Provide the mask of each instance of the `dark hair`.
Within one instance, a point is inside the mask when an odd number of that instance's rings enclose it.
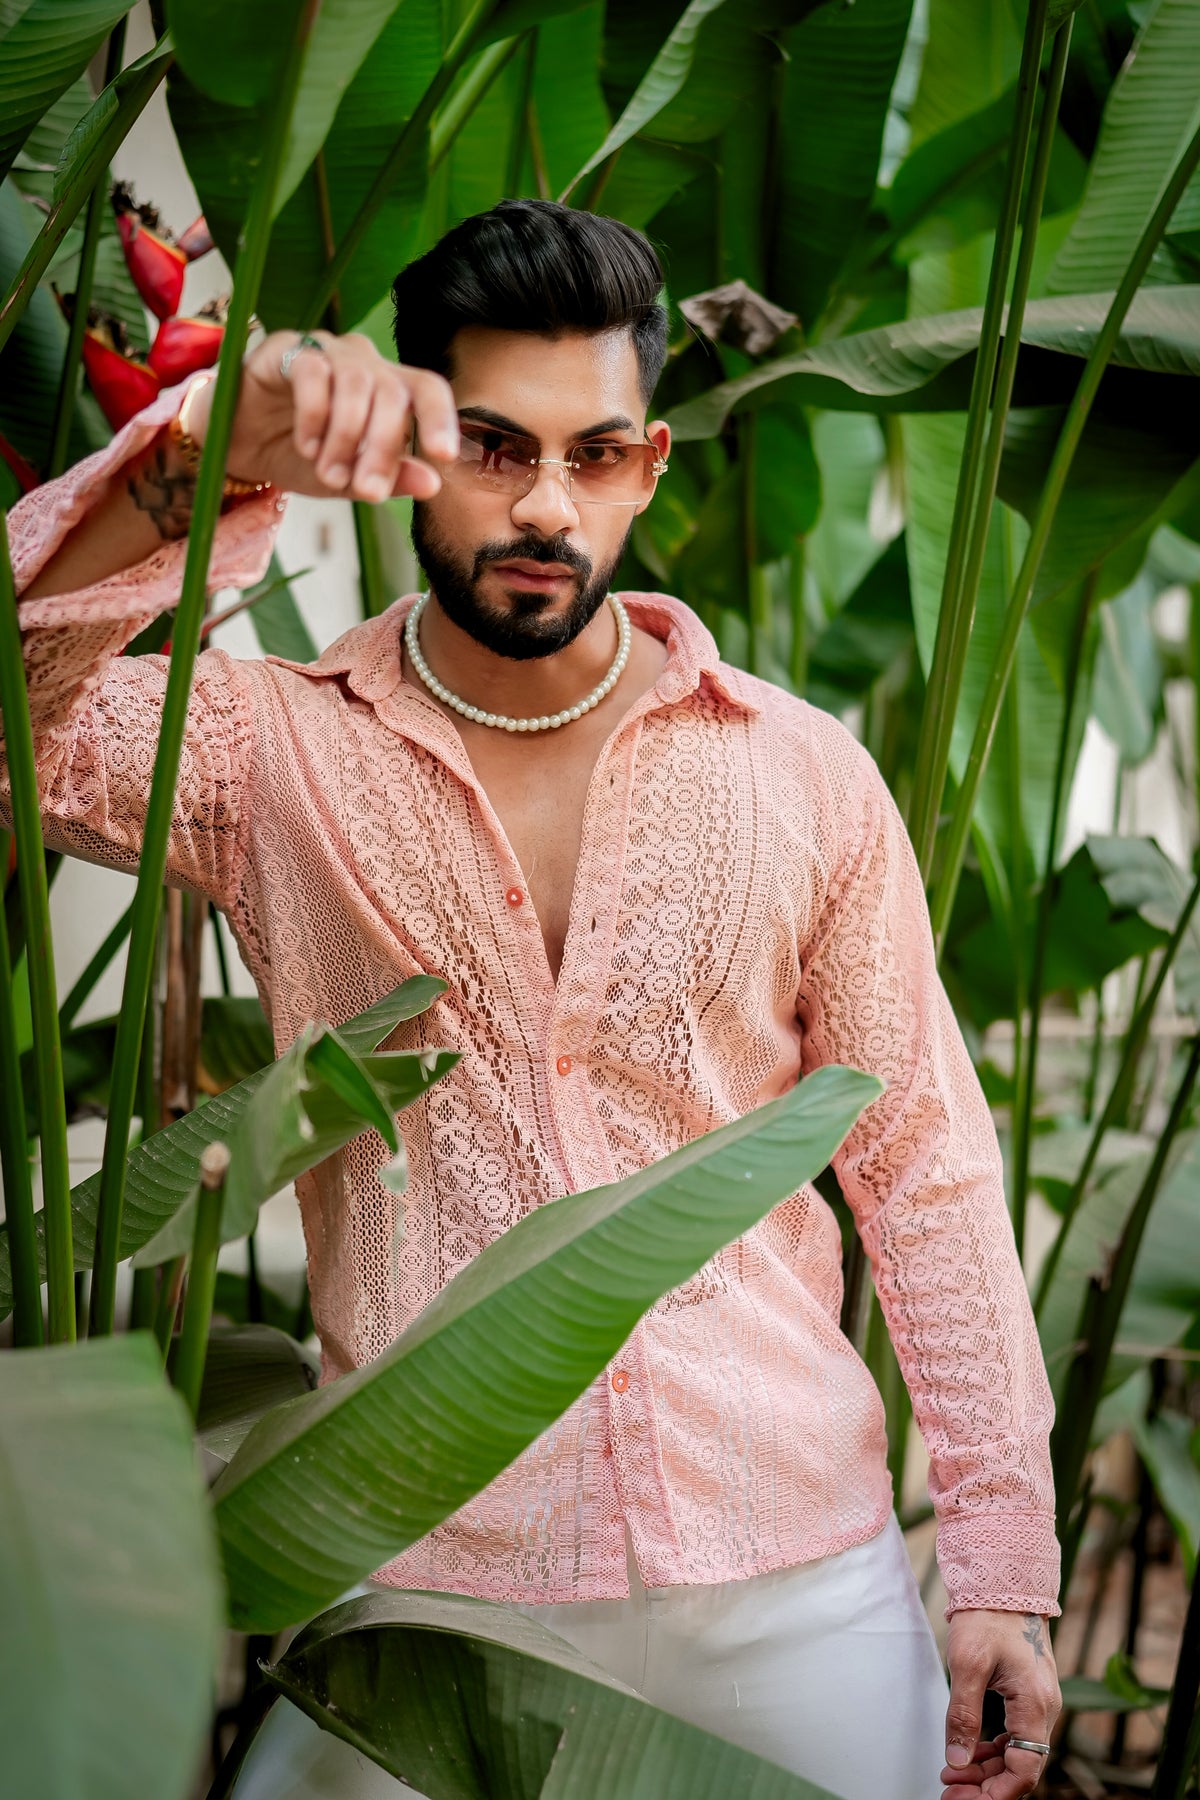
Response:
[[[449,373],[449,344],[460,329],[472,325],[555,336],[571,331],[594,332],[628,328],[634,341],[643,399],[649,401],[666,357],[667,315],[658,298],[664,278],[656,253],[644,235],[618,221],[545,200],[505,200],[455,226],[433,248],[402,270],[393,283],[394,338],[400,362]]]

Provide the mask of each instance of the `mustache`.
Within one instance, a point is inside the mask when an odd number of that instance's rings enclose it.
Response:
[[[592,573],[592,560],[565,542],[549,540],[535,534],[527,534],[511,541],[492,540],[477,548],[474,560],[473,578],[477,579],[488,564],[517,560],[524,560],[551,565],[568,567],[586,580]]]

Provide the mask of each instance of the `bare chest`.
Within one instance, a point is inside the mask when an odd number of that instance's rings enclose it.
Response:
[[[588,789],[601,745],[592,732],[572,745],[505,740],[471,748],[474,767],[523,873],[527,897],[537,914],[552,975],[557,979],[562,960],[581,849]]]

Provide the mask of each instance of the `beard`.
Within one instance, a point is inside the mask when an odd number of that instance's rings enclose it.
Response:
[[[413,547],[436,600],[449,619],[484,648],[515,661],[549,657],[571,644],[591,621],[603,603],[632,531],[632,522],[615,556],[596,571],[590,558],[563,542],[529,533],[511,540],[489,540],[468,557],[456,553],[434,531],[424,502],[413,505],[411,533]],[[513,590],[505,609],[487,603],[479,593],[479,582],[490,564],[518,559],[570,568],[574,578],[574,592],[565,609],[546,616],[554,601],[547,595]]]

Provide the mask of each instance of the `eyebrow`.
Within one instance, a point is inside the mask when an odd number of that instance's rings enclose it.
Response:
[[[481,406],[471,406],[458,409],[458,417],[462,421],[486,424],[518,436],[537,439],[537,435],[522,425],[489,408]],[[636,429],[634,421],[625,415],[615,415],[572,435],[571,442],[584,441],[593,437],[619,430],[632,431]]]

